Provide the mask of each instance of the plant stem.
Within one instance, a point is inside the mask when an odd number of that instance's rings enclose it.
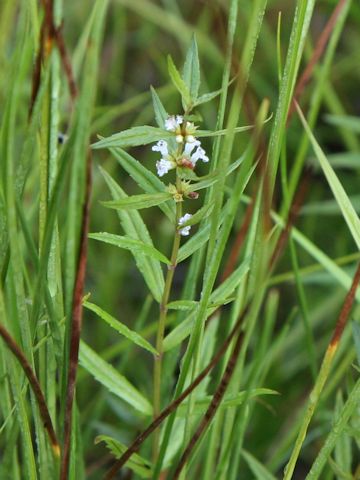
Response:
[[[158,326],[156,342],[156,349],[159,353],[155,358],[154,364],[153,389],[153,413],[155,419],[158,416],[161,410],[161,377],[163,350],[163,343],[167,312],[167,305],[171,290],[175,270],[177,263],[177,259],[181,236],[177,226],[182,213],[182,203],[177,201],[176,206],[175,231],[171,256],[171,263],[168,267],[165,282],[164,289],[160,305]],[[159,447],[160,433],[158,429],[154,434],[153,447],[153,457],[155,461],[158,455]],[[179,176],[177,174],[176,181],[176,186],[179,192],[180,191],[181,183]]]

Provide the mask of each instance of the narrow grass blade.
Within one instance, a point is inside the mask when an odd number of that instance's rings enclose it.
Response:
[[[311,131],[298,105],[297,106],[297,110],[305,130],[310,140],[316,155],[322,168],[329,185],[342,212],[344,218],[348,226],[358,248],[360,249],[360,220],[345,191],[339,180],[318,143]]]

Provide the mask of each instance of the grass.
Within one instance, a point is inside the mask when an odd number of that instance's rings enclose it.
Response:
[[[359,246],[360,242],[358,184],[359,131],[357,74],[360,9],[352,0],[299,0],[295,2],[237,0],[200,2],[161,0],[28,1],[3,0],[0,9],[0,264],[0,478],[22,480],[126,478],[211,479],[360,479],[359,446]],[[160,152],[151,149],[160,140],[166,140],[171,158],[161,151],[169,171],[158,177]],[[175,131],[163,128],[170,115],[185,115]],[[192,135],[199,140],[206,153],[194,148],[187,154]],[[199,126],[194,132],[186,120]]]

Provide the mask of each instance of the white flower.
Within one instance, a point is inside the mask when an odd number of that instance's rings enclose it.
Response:
[[[180,115],[173,116],[175,115],[171,116],[169,116],[165,121],[165,128],[166,130],[175,132],[183,122],[183,117]]]
[[[179,219],[178,225],[180,226],[187,222],[192,216],[192,215],[187,213]],[[187,226],[182,228],[179,230],[180,235],[184,236],[188,236],[190,232],[191,226]]]
[[[191,155],[191,161],[195,167],[196,162],[199,160],[201,160],[206,163],[209,162],[209,158],[206,155],[206,153],[204,149],[200,147],[198,147],[195,152]]]
[[[204,149],[200,147],[201,144],[199,140],[195,140],[191,142],[186,142],[184,149],[184,153],[189,159],[195,168],[195,166],[197,161],[200,159],[204,162],[208,162],[209,160]],[[192,153],[195,147],[197,147],[194,153]]]
[[[167,172],[173,168],[173,164],[170,161],[163,158],[161,160],[156,162],[157,173],[159,177],[161,177],[166,174]]]
[[[157,151],[161,153],[162,157],[167,157],[169,154],[168,149],[168,145],[166,141],[165,140],[161,140],[157,142],[157,144],[152,147],[152,148],[153,151]]]
[[[166,174],[169,170],[174,169],[176,165],[170,154],[169,154],[167,141],[163,140],[159,140],[157,144],[152,147],[152,150],[161,153],[162,157],[156,164],[157,171],[159,178]]]

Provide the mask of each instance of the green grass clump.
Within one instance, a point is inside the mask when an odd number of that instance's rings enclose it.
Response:
[[[0,9],[0,366],[0,478],[16,480],[143,478],[194,479],[360,479],[359,391],[360,331],[359,321],[360,233],[358,182],[360,129],[357,72],[360,10],[354,1],[302,0],[295,2],[240,1],[98,0],[91,2],[3,0]]]

